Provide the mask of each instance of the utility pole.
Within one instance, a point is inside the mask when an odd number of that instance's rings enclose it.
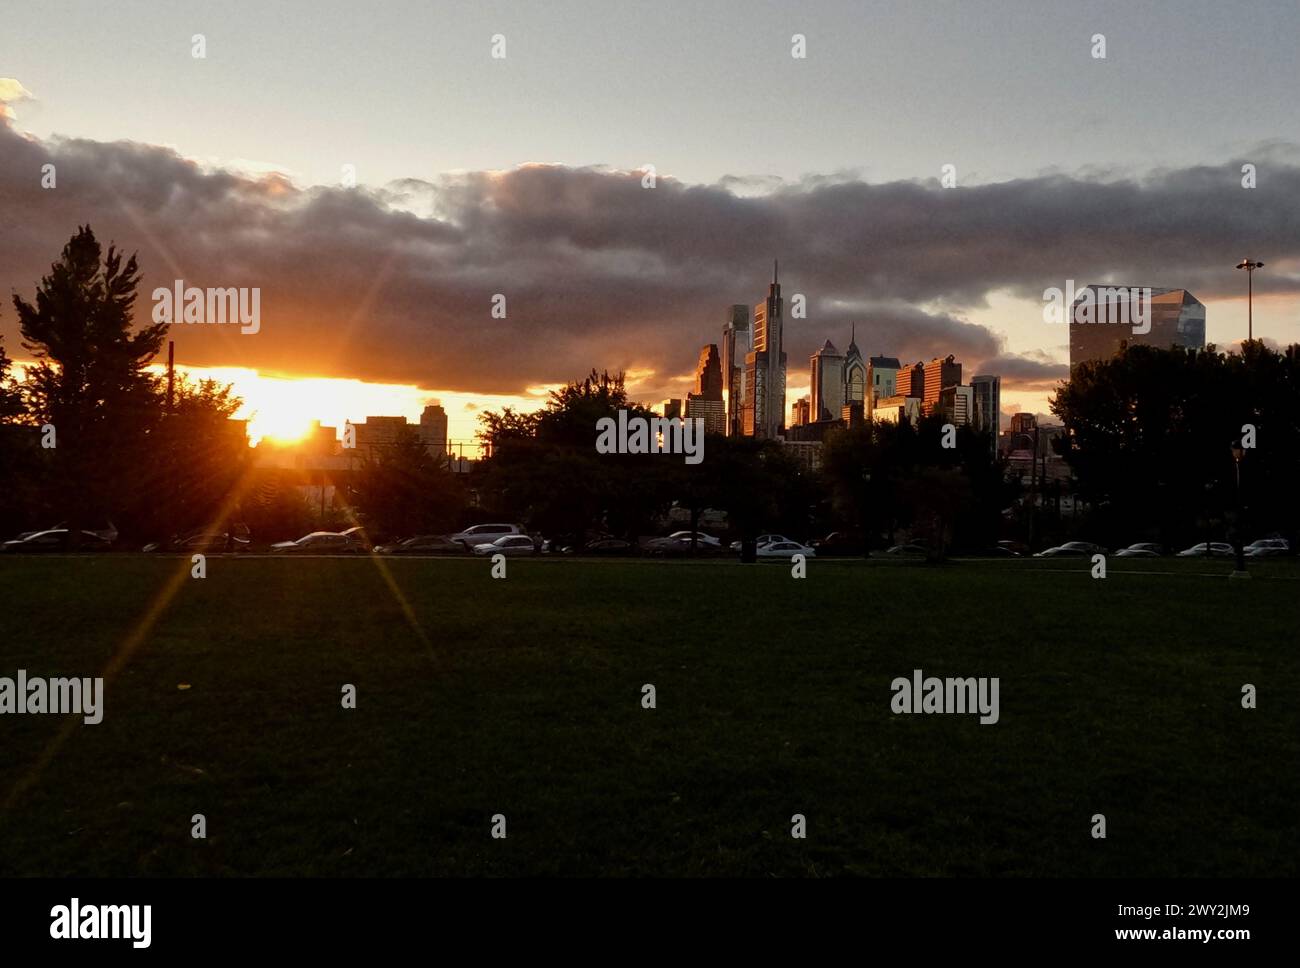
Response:
[[[166,411],[169,415],[173,412],[174,406],[174,340],[168,340],[167,387]]]

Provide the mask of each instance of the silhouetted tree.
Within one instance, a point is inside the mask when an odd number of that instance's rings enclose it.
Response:
[[[462,512],[464,502],[460,484],[449,470],[430,453],[413,428],[406,428],[399,432],[394,442],[366,459],[361,468],[353,497],[373,535],[401,537],[450,531],[455,528]]]
[[[27,372],[26,389],[32,414],[38,422],[55,426],[55,501],[74,534],[89,519],[105,517],[145,496],[131,493],[132,469],[145,459],[145,443],[158,398],[157,381],[144,370],[165,339],[166,324],[153,324],[133,332],[132,315],[140,273],[134,255],[125,262],[112,245],[104,256],[90,226],[84,226],[73,236],[38,287],[34,304],[13,295],[25,348],[33,353],[37,363]]]

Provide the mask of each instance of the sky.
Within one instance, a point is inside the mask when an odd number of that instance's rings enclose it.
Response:
[[[863,352],[918,360],[953,352],[970,373],[1002,373],[1004,410],[1045,410],[1052,386],[1065,375],[1065,332],[1042,321],[1042,290],[1069,280],[1190,288],[1207,306],[1208,339],[1224,347],[1245,335],[1244,282],[1231,267],[1247,255],[1268,263],[1256,276],[1255,331],[1282,344],[1300,340],[1299,3],[852,2],[468,3],[126,3],[10,4],[0,34],[0,328],[10,355],[23,358],[8,293],[31,293],[79,222],[141,257],[147,293],[180,277],[193,286],[259,287],[263,322],[255,335],[230,327],[172,327],[179,360],[199,372],[222,373],[267,409],[358,419],[378,406],[413,417],[433,397],[448,406],[453,438],[470,437],[482,407],[537,406],[548,388],[596,367],[628,370],[634,394],[647,402],[684,394],[702,343],[717,342],[727,305],[761,301],[774,258],[781,258],[783,291],[807,297],[807,318],[786,318],[791,400],[807,387],[807,357],[829,338],[843,350],[852,324]],[[286,385],[264,381],[306,376],[345,383]],[[55,165],[56,187],[41,187],[43,165]],[[1255,188],[1242,187],[1244,164],[1256,166]],[[806,57],[792,57],[793,35],[804,36]],[[505,319],[491,315],[495,295],[505,296]],[[949,164],[956,187],[939,182]]]

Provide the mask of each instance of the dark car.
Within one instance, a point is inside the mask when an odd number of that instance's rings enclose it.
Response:
[[[414,555],[465,555],[466,550],[463,545],[443,535],[423,535],[409,538],[392,544],[377,546],[374,551],[381,554]]]
[[[863,544],[846,532],[837,531],[829,534],[823,539],[816,539],[810,542],[810,546],[815,550],[818,557],[837,557],[859,556],[863,554]]]
[[[1162,546],[1156,543],[1140,542],[1120,549],[1114,553],[1116,557],[1158,557],[1164,554]]]
[[[610,537],[598,539],[586,543],[581,549],[579,553],[585,555],[615,556],[622,555],[633,555],[637,553],[637,547],[629,541]]]
[[[887,554],[898,556],[928,556],[931,552],[927,546],[917,543],[906,543],[893,546],[887,549]]]
[[[183,537],[176,537],[166,542],[155,542],[145,545],[141,550],[145,552],[204,553],[208,554],[248,550],[251,541],[248,536],[230,532],[202,532]]]

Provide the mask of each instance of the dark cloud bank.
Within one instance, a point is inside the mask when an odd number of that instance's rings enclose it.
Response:
[[[1283,268],[1300,254],[1300,166],[1279,160],[1260,170],[1258,189],[1241,188],[1240,163],[1159,171],[1140,178],[1046,176],[954,190],[918,183],[816,179],[751,195],[664,179],[646,190],[640,174],[544,166],[397,183],[382,190],[296,187],[280,177],[252,178],[203,168],[167,149],[134,143],[31,139],[0,120],[0,329],[11,352],[20,353],[9,291],[28,296],[79,222],[141,256],[146,294],[178,277],[193,285],[262,288],[262,326],[257,336],[240,336],[237,327],[174,327],[180,358],[191,363],[235,365],[480,392],[514,392],[531,383],[563,381],[595,367],[653,367],[664,380],[692,369],[700,344],[715,342],[728,304],[760,300],[778,255],[785,292],[807,294],[808,319],[787,321],[787,349],[796,368],[829,336],[843,349],[850,323],[856,323],[860,349],[914,360],[952,351],[974,372],[999,372],[1021,390],[1048,386],[1066,372],[1050,353],[1065,341],[1063,331],[1043,326],[1043,352],[1008,355],[999,334],[961,318],[997,289],[1037,298],[1066,279],[1187,286],[1203,298],[1240,290],[1231,265],[1245,253],[1269,253],[1278,269],[1256,280],[1261,291],[1300,291],[1300,276]],[[507,296],[507,319],[491,318],[492,296]],[[56,165],[57,188],[41,188],[42,165]]]

